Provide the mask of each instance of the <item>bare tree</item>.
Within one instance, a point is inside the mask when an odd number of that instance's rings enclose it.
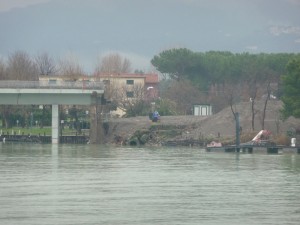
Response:
[[[223,88],[223,96],[230,107],[232,113],[235,121],[236,120],[237,110],[236,112],[235,105],[240,101],[241,97],[241,85],[236,85],[238,84],[233,85],[229,83],[224,83]]]
[[[192,112],[192,108],[193,104],[201,102],[201,103],[205,103],[207,101],[206,96],[201,95],[201,93],[195,86],[194,87],[190,81],[182,79],[178,80],[180,81],[174,80],[169,80],[168,86],[164,87],[164,90],[160,92],[162,98],[171,100],[172,102],[176,102],[176,110],[178,115],[182,115],[191,114]]]
[[[264,107],[262,113],[262,118],[261,123],[263,131],[264,129],[265,123],[266,111],[268,102],[270,98],[271,93],[270,80],[267,85],[267,93],[264,100]]]
[[[42,75],[47,75],[47,76],[56,74],[57,70],[57,68],[54,59],[51,57],[50,57],[48,53],[44,52],[36,56],[35,60],[39,70],[39,74]]]
[[[128,58],[123,58],[117,53],[114,53],[107,55],[102,58],[96,67],[96,73],[115,73],[113,74],[122,73],[130,73],[131,71],[131,63]]]
[[[116,93],[117,93],[119,101],[118,102],[120,107],[124,109],[125,109],[127,117],[128,116],[147,115],[150,106],[149,102],[145,101],[145,88],[143,84],[135,84],[131,87],[129,87],[125,85],[120,88],[119,89]]]
[[[6,70],[6,66],[4,62],[3,63],[2,59],[0,59],[0,80],[5,80],[7,77]]]
[[[71,55],[62,60],[61,59],[59,65],[60,69],[59,70],[61,75],[68,77],[71,79],[76,80],[81,77],[84,76],[84,71],[76,58],[77,57],[75,57]]]
[[[255,79],[253,80],[251,81],[253,82],[249,82],[249,91],[251,106],[251,125],[253,132],[255,128],[255,117],[257,113],[257,110],[255,108],[255,104],[257,96],[258,88],[257,84],[257,80]]]
[[[38,80],[38,69],[35,63],[26,52],[22,51],[16,51],[8,57],[7,69],[7,73],[8,79],[13,80]]]

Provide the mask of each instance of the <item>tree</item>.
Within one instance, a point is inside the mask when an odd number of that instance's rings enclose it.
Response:
[[[115,92],[118,96],[116,99],[119,99],[118,103],[121,108],[125,109],[127,118],[128,117],[130,117],[142,115],[147,115],[149,112],[150,107],[150,103],[146,101],[145,100],[145,89],[144,85],[140,84],[135,84],[131,87],[129,87],[125,85],[120,88],[119,89],[119,90]]]
[[[57,70],[54,60],[52,57],[50,57],[48,53],[44,52],[36,56],[35,60],[39,70],[39,74],[41,75],[45,75],[47,76],[56,74]]]
[[[81,77],[84,76],[84,71],[79,63],[77,59],[74,55],[70,55],[64,58],[65,59],[60,60],[59,65],[59,70],[60,74],[74,80],[76,80]]]
[[[99,61],[95,71],[97,75],[97,73],[110,73],[114,74],[123,73],[130,73],[131,71],[131,63],[129,59],[123,57],[117,53],[113,53],[105,56]]]
[[[152,65],[159,71],[163,74],[168,75],[173,79],[178,80],[180,80],[187,76],[188,72],[192,67],[192,63],[193,63],[195,59],[195,55],[192,51],[185,48],[182,48],[178,49],[174,49],[166,50],[155,56],[154,57],[151,61]]]
[[[225,51],[211,51],[203,53],[199,52],[193,52],[185,48],[178,49],[172,49],[163,51],[154,57],[151,61],[152,65],[166,77],[178,80],[183,78],[191,80],[195,86],[209,89],[209,85],[223,84],[225,81],[234,83],[243,82],[248,79],[253,75],[259,74],[257,82],[265,81],[266,78],[263,71],[270,71],[272,81],[278,81],[280,76],[285,70],[285,62],[296,55],[294,54],[263,54],[265,53],[257,54],[248,54],[250,53],[235,54]],[[250,68],[251,73],[248,72]]]
[[[161,116],[164,116],[177,115],[176,108],[176,102],[172,101],[169,99],[159,98],[155,103],[155,107]]]
[[[175,114],[182,115],[191,114],[192,110],[193,104],[200,103],[206,103],[206,101],[201,94],[201,92],[195,87],[192,84],[189,80],[183,80],[177,81],[171,80],[166,80],[164,86],[161,86],[160,90],[161,96],[165,101],[169,99],[169,102],[174,102],[176,105],[176,112],[173,113]]]
[[[264,105],[262,113],[262,119],[261,121],[262,129],[263,131],[265,127],[265,123],[266,113],[268,101],[270,100],[271,90],[270,82],[267,83],[267,88],[266,92],[267,91],[264,101]]]
[[[257,110],[255,108],[255,104],[257,96],[257,93],[258,89],[256,80],[255,80],[249,84],[249,90],[250,88],[249,95],[250,93],[251,110],[251,123],[252,129],[254,132],[255,128],[255,117],[257,113]]]
[[[248,91],[250,99],[251,105],[251,123],[252,129],[254,132],[255,128],[255,117],[258,111],[255,107],[258,96],[259,87],[263,76],[262,70],[260,66],[260,64],[258,64],[258,56],[256,55],[250,55],[252,56],[248,56],[247,62],[248,63],[243,66],[243,72],[247,77],[243,78],[245,79],[247,84],[248,84]],[[257,68],[258,67],[261,69],[257,70]]]
[[[26,52],[22,51],[17,51],[8,56],[7,71],[7,79],[12,80],[28,80],[37,81],[38,79],[38,69],[36,64],[35,63]]]
[[[7,78],[6,71],[6,66],[2,60],[1,58],[0,60],[0,80],[5,80]]]
[[[242,87],[241,85],[237,85],[233,86],[232,85],[228,83],[224,83],[223,89],[224,87],[224,89],[222,93],[225,103],[227,103],[230,107],[232,114],[235,120],[236,120],[236,115],[237,112],[235,107],[237,103],[239,103],[241,99],[241,91]],[[225,105],[224,106],[225,108]]]
[[[290,61],[287,66],[287,75],[283,76],[282,78],[283,84],[283,88],[284,90],[282,99],[284,106],[282,113],[283,113],[284,118],[288,118],[289,116],[293,116],[296,118],[300,118],[300,57],[299,57]]]

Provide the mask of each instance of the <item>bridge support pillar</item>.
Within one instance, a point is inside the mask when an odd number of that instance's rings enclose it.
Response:
[[[59,142],[59,105],[52,105],[52,144],[58,144]]]

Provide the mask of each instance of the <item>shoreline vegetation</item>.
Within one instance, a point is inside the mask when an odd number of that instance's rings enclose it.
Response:
[[[146,145],[151,146],[170,145],[203,146],[212,141],[217,141],[226,144],[234,144],[235,140],[235,121],[229,107],[220,112],[211,116],[195,116],[191,115],[175,116],[161,116],[160,122],[153,122],[146,116],[141,116],[126,118],[111,118],[107,123],[108,127],[103,132],[102,143],[116,145]],[[291,117],[283,121],[278,119],[278,114],[283,105],[280,101],[269,101],[265,124],[265,129],[270,130],[272,134],[271,138],[276,144],[285,145],[289,145],[292,137],[296,137],[299,146],[299,138],[300,119],[296,119]],[[261,128],[259,114],[255,120],[255,130],[251,130],[251,115],[248,108],[249,103],[245,102],[236,106],[236,108],[240,115],[240,124],[242,128],[241,137],[241,143],[250,141]],[[3,134],[14,134],[18,135],[22,134],[27,135],[51,135],[51,127],[37,128],[39,127],[25,128],[14,127],[9,129],[0,128]],[[76,129],[70,129],[65,127],[62,131],[62,136],[89,136],[89,130],[82,130],[82,133],[77,132]]]
[[[129,74],[133,72],[128,59],[124,58],[117,53],[109,54],[98,60],[93,74],[95,78],[106,82],[105,95],[101,102],[101,114],[120,108],[131,118],[112,118],[100,125],[102,117],[89,118],[96,121],[91,131],[83,133],[92,137],[91,143],[146,145],[160,145],[166,143],[184,143],[204,144],[211,141],[226,143],[232,143],[235,137],[235,118],[238,114],[240,119],[241,142],[251,140],[253,133],[266,129],[271,131],[276,143],[288,143],[289,139],[300,133],[300,120],[292,117],[300,118],[299,111],[299,89],[297,85],[299,74],[299,54],[293,53],[261,53],[257,54],[243,53],[233,53],[226,51],[218,51],[198,52],[184,48],[173,48],[159,53],[152,58],[151,64],[161,75],[161,80],[152,80],[147,83],[144,71],[135,71],[133,75],[139,74],[145,79],[144,84],[134,81],[135,75],[126,81],[126,85],[130,85],[130,90],[118,85],[110,75]],[[72,63],[62,60],[59,64],[47,53],[38,54],[34,59],[28,53],[18,50],[9,55],[7,61],[0,60],[0,80],[36,81],[58,76],[65,80],[79,81],[88,76],[77,62]],[[6,134],[43,135],[50,135],[49,130],[35,130],[32,125],[51,126],[50,108],[38,107],[37,105],[17,106],[4,105],[0,107],[2,123],[9,127],[13,125],[26,126],[30,124],[32,129],[22,129],[17,128],[5,130]],[[61,123],[66,126],[69,121],[73,121],[72,127],[78,130],[60,129],[60,136],[73,135],[83,135],[79,128],[88,128],[86,118],[92,114],[84,107],[75,107],[62,108],[60,115]],[[211,107],[214,114],[207,117],[187,115],[192,114],[195,104],[207,104]],[[156,109],[161,116],[161,120],[154,124],[147,116],[135,116],[148,114]],[[156,90],[151,94],[147,89]],[[162,116],[164,115],[183,115],[181,116]],[[283,121],[280,117],[289,118]],[[107,81],[107,74],[110,74]]]

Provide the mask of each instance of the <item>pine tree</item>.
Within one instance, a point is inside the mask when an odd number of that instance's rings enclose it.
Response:
[[[289,116],[293,116],[296,118],[300,118],[300,58],[295,58],[288,63],[287,68],[288,74],[282,77],[284,90],[282,100],[284,104],[283,113],[284,118],[288,118]]]

